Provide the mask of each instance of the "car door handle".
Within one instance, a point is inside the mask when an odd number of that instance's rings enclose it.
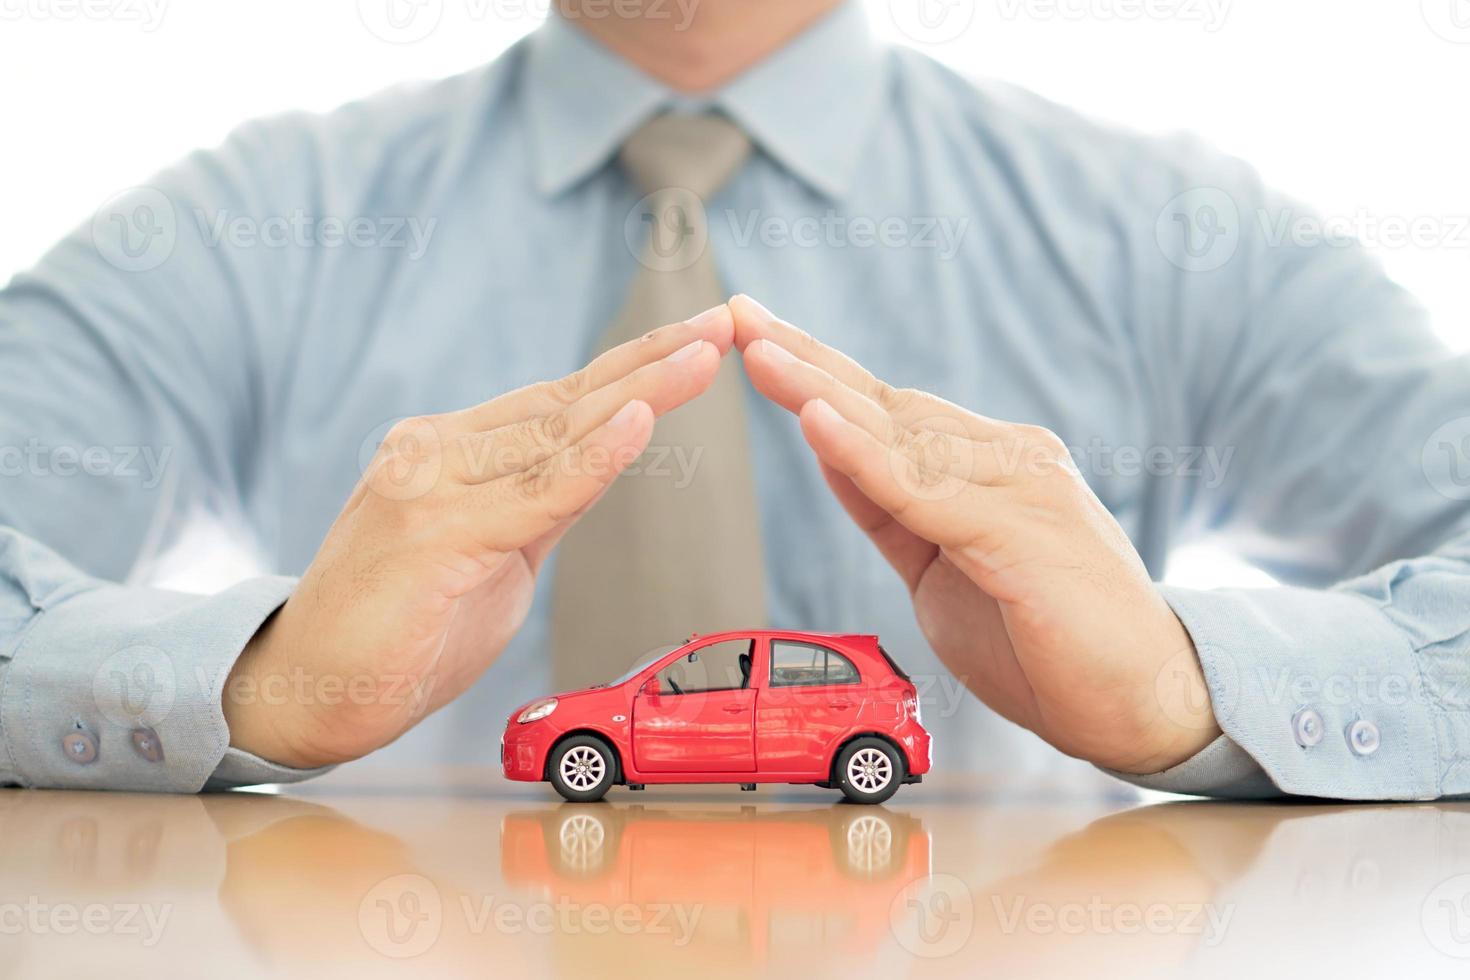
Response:
[[[742,713],[745,709],[744,706],[736,705],[726,705],[721,709],[727,713],[736,714]]]
[[[829,706],[836,709],[840,709],[844,710],[851,707],[853,703],[851,701],[844,699],[837,699],[829,702]]]

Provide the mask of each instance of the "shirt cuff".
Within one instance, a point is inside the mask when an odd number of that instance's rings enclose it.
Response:
[[[1292,588],[1202,591],[1163,586],[1160,590],[1193,638],[1223,737],[1181,765],[1148,777],[1114,774],[1142,787],[1196,795],[1256,797],[1278,794],[1352,800],[1425,800],[1440,796],[1436,734],[1432,708],[1410,640],[1371,602],[1348,593]]]
[[[292,594],[294,579],[259,577],[214,596],[197,596],[159,590],[98,583],[74,590],[39,609],[7,656],[0,656],[0,741],[4,744],[7,778],[31,787],[193,793],[203,788],[304,779],[321,772],[284,769],[229,747],[229,734],[222,708],[223,687],[235,661],[262,624]]]

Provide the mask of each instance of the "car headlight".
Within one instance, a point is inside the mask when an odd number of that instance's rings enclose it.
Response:
[[[522,711],[517,718],[517,723],[524,724],[544,719],[554,712],[559,702],[553,697],[535,702]]]

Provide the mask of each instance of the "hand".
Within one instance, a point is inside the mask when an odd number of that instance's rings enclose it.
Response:
[[[927,393],[891,388],[845,356],[773,316],[746,296],[730,303],[747,373],[758,391],[800,416],[801,428],[837,498],[907,583],[923,634],[948,668],[993,709],[1067,753],[1122,772],[1154,773],[1186,760],[1219,735],[1192,640],[1155,587],[1127,536],[1086,484],[1061,440],[1045,429],[984,418]]]
[[[292,596],[245,650],[225,686],[224,707],[233,745],[279,764],[302,768],[350,760],[387,744],[469,687],[498,656],[526,619],[538,569],[559,538],[648,443],[655,418],[707,390],[734,338],[730,313],[723,305],[686,323],[671,325],[610,351],[567,378],[524,388],[463,411],[404,421],[389,433]]]

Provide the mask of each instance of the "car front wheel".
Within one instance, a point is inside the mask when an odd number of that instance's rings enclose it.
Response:
[[[878,804],[886,801],[896,793],[904,778],[904,762],[898,752],[886,741],[873,737],[862,737],[845,747],[838,757],[834,774],[836,784],[850,802],[866,804]]]
[[[589,736],[575,736],[558,746],[550,760],[549,771],[550,782],[561,796],[570,802],[594,802],[602,799],[616,779],[616,761],[610,748],[599,739]]]

